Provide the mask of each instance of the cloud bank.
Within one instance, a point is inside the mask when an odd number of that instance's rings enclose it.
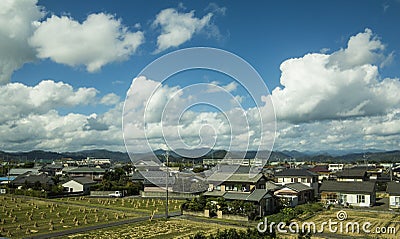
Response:
[[[15,151],[39,149],[58,151],[70,151],[79,150],[87,148],[96,148],[103,147],[116,150],[123,150],[123,144],[121,132],[121,123],[122,105],[113,94],[106,95],[99,101],[98,96],[99,92],[94,88],[82,88],[74,89],[71,85],[60,82],[55,82],[51,80],[45,80],[34,86],[29,86],[19,83],[10,83],[0,86],[0,109],[2,113],[0,117],[0,146],[2,150]],[[109,106],[110,102],[115,106],[106,112],[100,115],[94,114],[87,115],[79,113],[60,114],[63,109],[73,110],[77,107],[88,105],[104,104]]]

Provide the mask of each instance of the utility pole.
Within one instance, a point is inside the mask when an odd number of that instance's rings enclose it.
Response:
[[[8,160],[7,161],[7,166],[8,164],[7,171],[8,169],[7,176],[7,186],[11,185],[10,184],[10,162],[8,156],[6,155]]]
[[[169,154],[168,150],[167,150],[164,156],[165,156],[166,162],[166,209],[165,211],[166,219],[168,219],[168,185],[169,169],[168,165],[169,159]]]

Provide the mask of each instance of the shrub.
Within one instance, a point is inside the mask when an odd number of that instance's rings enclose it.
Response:
[[[206,198],[202,195],[199,197],[197,197],[190,200],[187,200],[184,204],[183,202],[182,208],[183,210],[194,211],[203,211],[205,208],[207,203]]]
[[[275,232],[269,233],[261,233],[256,229],[247,229],[246,231],[242,230],[238,230],[231,228],[233,229],[229,229],[219,230],[215,233],[210,235],[205,236],[204,233],[200,232],[196,233],[195,235],[190,237],[192,239],[240,239],[244,238],[251,239],[271,239],[276,238],[276,236]]]

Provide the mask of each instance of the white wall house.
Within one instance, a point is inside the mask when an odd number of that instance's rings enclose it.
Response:
[[[82,192],[83,193],[89,193],[90,191],[90,186],[94,184],[95,184],[95,182],[89,178],[83,177],[77,177],[79,178],[74,178],[63,184],[62,185],[64,189],[64,191],[72,193]]]
[[[276,190],[273,194],[281,199],[281,203],[285,206],[294,207],[300,204],[303,204],[308,202],[313,199],[313,188],[307,186],[301,183],[289,183],[291,184],[287,184],[281,188]]]
[[[328,170],[331,171],[336,172],[334,171],[339,171],[343,170],[344,166],[344,164],[328,164]]]
[[[389,209],[400,209],[400,184],[399,182],[391,181],[393,182],[389,182],[387,186],[387,192],[389,195]]]
[[[300,183],[306,186],[311,187],[314,191],[314,196],[318,196],[318,174],[305,169],[287,169],[282,171],[274,173],[276,183],[280,185],[284,185],[292,183]]]
[[[320,190],[321,202],[328,204],[335,204],[351,206],[365,207],[369,207],[374,205],[376,201],[376,189],[375,182],[350,182],[328,181],[323,181]]]
[[[350,205],[362,207],[368,207],[373,205],[372,200],[372,196],[368,194],[364,193],[356,194],[348,193],[344,193],[340,195],[342,204],[346,205]]]
[[[392,195],[393,196],[389,196],[389,207],[392,209],[400,209],[400,195],[396,196]]]

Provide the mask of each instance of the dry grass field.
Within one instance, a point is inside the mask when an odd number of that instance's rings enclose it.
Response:
[[[202,232],[206,234],[215,233],[218,229],[221,230],[227,228],[232,228],[235,226],[220,225],[213,223],[196,222],[182,219],[171,219],[167,220],[161,219],[133,224],[108,228],[70,236],[64,237],[65,238],[75,239],[92,238],[106,239],[131,238],[156,239],[188,238],[192,235],[194,235],[198,232]]]
[[[329,210],[320,213],[313,217],[309,218],[306,222],[315,222],[317,233],[313,234],[312,238],[339,238],[343,237],[364,238],[381,238],[394,239],[400,237],[400,214],[395,214],[387,212],[371,212],[356,210],[345,210],[347,217],[345,220],[340,221],[337,217],[338,210]],[[329,229],[329,219],[334,223],[337,222],[337,226],[333,225],[332,227],[333,231]],[[297,222],[301,226],[303,222],[299,221]],[[367,230],[362,229],[364,225]],[[354,230],[352,229],[352,225],[354,225]],[[359,226],[359,230],[357,230],[357,225]]]

